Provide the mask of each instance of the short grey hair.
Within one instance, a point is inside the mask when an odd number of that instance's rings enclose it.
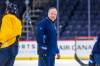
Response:
[[[51,7],[48,9],[48,13],[51,9],[56,9],[57,11],[57,8],[55,7]]]

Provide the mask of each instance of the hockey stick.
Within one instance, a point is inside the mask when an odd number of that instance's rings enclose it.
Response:
[[[86,64],[83,62],[81,60],[78,56],[77,54],[77,50],[76,46],[77,48],[76,37],[75,39],[75,52],[74,56],[76,61],[82,66],[88,66],[90,65]]]
[[[88,66],[88,64],[83,63],[78,57],[76,51],[74,56],[76,61],[82,66]]]

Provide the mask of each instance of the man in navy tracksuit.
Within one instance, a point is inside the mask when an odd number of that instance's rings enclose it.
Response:
[[[38,66],[54,66],[55,62],[55,58],[56,54],[58,59],[61,57],[60,56],[57,44],[57,34],[55,25],[54,21],[55,22],[57,16],[57,12],[56,8],[52,7],[54,8],[50,8],[48,11],[48,17],[47,17],[40,21],[37,25],[36,33],[38,49],[38,53],[39,57]]]
[[[89,66],[98,66],[96,65],[100,66],[100,34],[99,34],[96,42],[93,48],[91,55],[90,54]]]

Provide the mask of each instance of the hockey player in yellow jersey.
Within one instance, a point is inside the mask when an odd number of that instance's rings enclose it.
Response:
[[[7,7],[6,12],[7,13],[3,15],[2,20],[1,26],[0,29],[0,66],[13,66],[16,56],[18,52],[18,39],[21,35],[22,31],[22,27],[20,19],[18,18],[16,14],[17,12],[17,5],[15,4],[10,3]]]
[[[16,40],[16,36],[20,36],[21,34],[21,30],[22,28],[20,20],[15,17],[17,16],[7,13],[9,14],[7,14],[3,17],[2,22],[0,33],[0,42],[2,43],[1,48],[4,48],[9,46],[13,44]],[[6,44],[6,45],[5,46],[5,44]]]

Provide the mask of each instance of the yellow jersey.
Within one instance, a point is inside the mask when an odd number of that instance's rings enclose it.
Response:
[[[21,21],[14,15],[9,13],[5,15],[4,15],[2,19],[2,22],[0,32],[0,42],[2,43],[1,48],[9,47],[11,45],[16,41],[16,36],[20,36],[22,32],[22,26]]]

